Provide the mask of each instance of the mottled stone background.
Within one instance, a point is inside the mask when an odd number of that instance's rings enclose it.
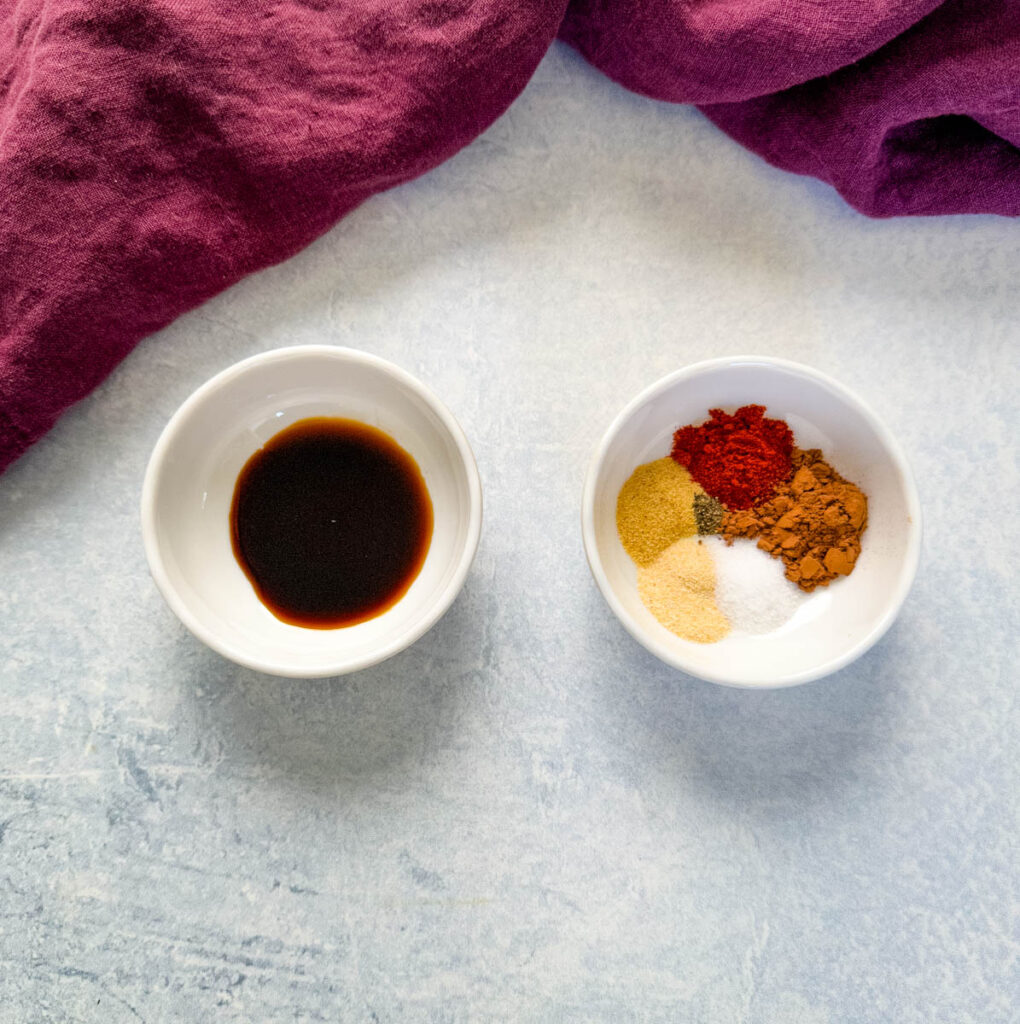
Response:
[[[988,218],[871,222],[851,212],[825,186],[773,170],[723,137],[693,110],[648,102],[613,86],[560,46],[508,114],[463,154],[420,181],[373,200],[292,262],[252,278],[143,344],[110,379],[0,481],[0,1016],[6,1022],[486,1021],[993,1024],[1017,1020],[1017,587],[1017,276],[1020,236],[1015,222]],[[482,474],[487,513],[480,552],[461,599],[430,635],[390,662],[347,679],[285,682],[236,668],[193,641],[164,606],[147,574],[136,515],[144,464],[164,422],[197,384],[239,358],[279,345],[312,340],[363,347],[409,367],[446,399],[473,441]],[[661,666],[624,634],[591,583],[579,538],[579,495],[589,453],[619,407],[649,381],[692,360],[750,350],[805,360],[862,392],[901,438],[917,472],[927,522],[922,570],[898,624],[869,655],[829,680],[794,690],[752,694],[705,685]]]

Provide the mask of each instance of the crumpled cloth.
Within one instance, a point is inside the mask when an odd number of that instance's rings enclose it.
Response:
[[[655,98],[697,103],[719,127],[775,165],[829,182],[856,208],[872,216],[980,212],[1020,216],[1020,0],[572,0],[457,0],[20,0],[0,12],[0,471],[49,428],[61,412],[96,386],[139,340],[249,273],[292,255],[370,195],[427,171],[482,132],[517,96],[557,33],[615,81]]]
[[[608,75],[632,89],[660,99],[696,103],[717,126],[774,165],[831,183],[852,206],[871,216],[973,213],[1020,214],[1020,0],[839,0],[694,0],[588,0],[573,3],[560,33]]]

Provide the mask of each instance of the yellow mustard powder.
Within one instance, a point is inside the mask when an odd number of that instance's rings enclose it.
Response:
[[[678,539],[697,534],[698,528],[694,505],[695,494],[704,492],[692,479],[687,470],[669,456],[638,466],[619,492],[616,509],[616,520],[619,537],[626,552],[639,567],[647,565]]]

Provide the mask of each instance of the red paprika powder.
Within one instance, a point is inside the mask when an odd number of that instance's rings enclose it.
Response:
[[[709,409],[710,419],[699,426],[689,425],[676,430],[673,440],[672,458],[687,469],[693,478],[708,493],[732,509],[748,509],[771,496],[776,486],[790,477],[793,433],[783,420],[764,418],[765,406],[747,404],[730,416],[719,409]]]

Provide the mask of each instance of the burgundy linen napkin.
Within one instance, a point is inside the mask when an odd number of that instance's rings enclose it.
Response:
[[[63,410],[93,389],[140,339],[255,270],[279,261],[305,246],[367,197],[434,167],[484,130],[520,92],[556,34],[567,0],[266,0],[22,0],[0,15],[0,471],[45,432]]]
[[[831,75],[782,92],[743,103],[702,106],[702,110],[727,133],[780,168],[817,177],[833,185],[851,205],[872,216],[989,213],[1020,217],[1020,0],[976,5],[968,0],[952,0],[868,58]]]
[[[873,216],[975,212],[1020,216],[1020,0],[764,0],[573,0],[564,20],[564,0],[106,0],[23,0],[0,13],[0,472],[47,430],[61,412],[95,387],[140,339],[249,273],[292,255],[367,197],[433,167],[481,132],[521,90],[557,32],[621,84],[660,99],[697,103],[723,130],[776,165],[830,182],[853,206]]]
[[[852,206],[871,216],[961,213],[1020,214],[1020,0],[949,0],[858,0],[820,3],[812,0],[574,0],[560,33],[611,78],[657,99],[696,103],[725,132],[775,165],[831,183]]]

